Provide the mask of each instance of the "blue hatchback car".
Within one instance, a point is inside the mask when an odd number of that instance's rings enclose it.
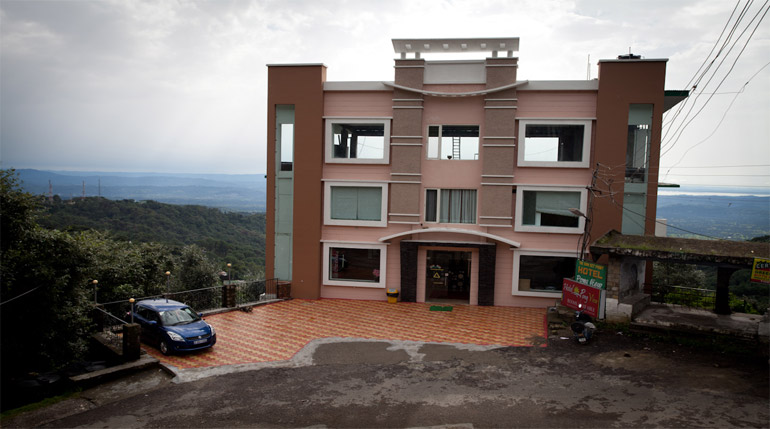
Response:
[[[201,316],[184,303],[165,299],[140,300],[134,307],[134,321],[141,326],[142,339],[146,342],[156,345],[164,355],[178,352],[198,350],[212,347],[216,342],[216,335],[214,327],[202,320]]]

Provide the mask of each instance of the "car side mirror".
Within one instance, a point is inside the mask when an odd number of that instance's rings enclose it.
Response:
[[[203,313],[198,313],[198,315],[201,319],[203,317]]]

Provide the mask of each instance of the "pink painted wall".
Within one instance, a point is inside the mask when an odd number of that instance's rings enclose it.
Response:
[[[368,117],[392,117],[392,92],[388,91],[341,91],[339,92],[324,92],[324,116]]]
[[[517,117],[550,118],[596,118],[596,108],[597,92],[561,92],[517,91],[518,100]]]

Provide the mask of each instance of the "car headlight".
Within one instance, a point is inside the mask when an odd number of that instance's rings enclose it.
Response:
[[[215,330],[213,326],[209,324],[210,325],[208,325],[211,331],[211,336],[215,336]]]
[[[172,341],[184,341],[184,338],[180,335],[174,332],[169,331],[167,333],[169,337]]]

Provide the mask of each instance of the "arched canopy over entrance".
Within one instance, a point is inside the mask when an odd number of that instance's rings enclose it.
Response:
[[[467,280],[463,281],[464,287],[468,287],[474,291],[474,297],[478,305],[494,306],[495,273],[497,241],[513,247],[520,247],[520,243],[489,233],[467,229],[438,227],[410,230],[380,238],[379,241],[386,242],[395,239],[401,239],[399,243],[401,274],[400,280],[401,286],[401,301],[416,302],[418,293],[418,280],[422,274],[418,268],[424,262],[423,267],[433,268],[427,261],[420,261],[420,248],[429,249],[444,248],[449,249],[448,253],[454,252],[462,253],[466,250],[478,253],[477,278],[470,280],[475,283],[475,287],[468,286]],[[457,236],[473,237],[475,240],[456,240]],[[460,277],[467,279],[468,271]],[[489,240],[479,241],[478,236]],[[426,259],[424,249],[422,259]],[[420,291],[425,292],[425,284]],[[442,255],[448,257],[453,255]]]

